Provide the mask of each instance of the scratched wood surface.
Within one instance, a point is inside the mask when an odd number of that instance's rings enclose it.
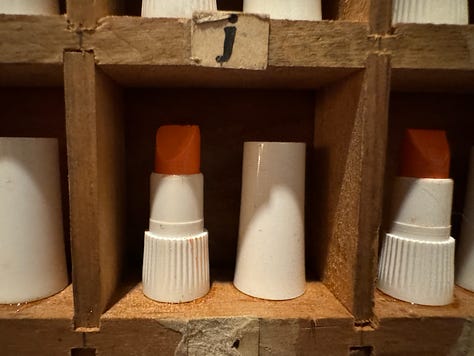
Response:
[[[121,253],[124,229],[124,204],[123,139],[124,133],[120,114],[119,93],[113,83],[95,68],[93,57],[91,53],[69,52],[65,57],[66,124],[68,143],[68,157],[71,212],[71,235],[75,312],[75,328],[94,328],[99,326],[100,316],[108,304],[120,277],[123,260]]]
[[[89,34],[84,33],[83,48],[87,50],[93,50],[96,56],[96,60],[99,65],[191,65],[191,25],[190,20],[144,18],[132,17],[108,17],[99,21],[100,25],[95,32]],[[367,39],[367,29],[363,23],[337,22],[321,22],[313,23],[305,21],[281,21],[274,20],[270,23],[271,29],[269,43],[269,66],[298,67],[321,67],[358,68],[363,67],[367,53],[371,44]]]

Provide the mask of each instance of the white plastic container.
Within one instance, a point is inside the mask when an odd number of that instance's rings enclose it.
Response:
[[[402,23],[422,23],[445,24],[454,24],[465,25],[469,23],[468,0],[393,0],[393,24]]]
[[[294,0],[290,1],[286,0],[244,0],[243,7],[244,12],[248,13],[263,14],[268,14],[273,19],[299,20],[318,21],[322,20],[321,4],[321,0]]]
[[[392,200],[391,226],[383,241],[379,265],[378,288],[385,293],[403,301],[425,305],[445,305],[451,303],[453,295],[454,281],[454,259],[455,241],[450,235],[450,230],[453,184],[451,179],[397,177],[395,181]]]
[[[145,232],[145,239],[143,269],[143,291],[146,296],[156,301],[174,303],[187,302],[201,297],[208,293],[210,287],[208,245],[208,232],[204,229],[203,218],[203,174],[179,175],[171,175],[152,173],[150,180],[150,204],[151,208],[150,221],[150,231]]]
[[[194,11],[201,11],[205,12],[212,11],[217,11],[216,0],[142,0],[142,17],[180,18],[191,18]]]
[[[458,244],[456,263],[456,283],[460,286],[474,292],[474,147],[471,151],[470,169],[468,179],[467,191],[464,210],[461,234]]]
[[[58,0],[0,0],[0,14],[13,14],[36,15],[50,15],[59,14],[59,4]]]
[[[59,162],[57,140],[52,138],[0,138],[0,303],[16,303],[32,301],[50,296],[62,290],[68,283],[64,241],[61,202]]]
[[[304,216],[305,182],[305,161],[306,147],[304,143],[260,142],[246,142],[244,146],[243,173],[239,236],[236,268],[234,280],[234,286],[244,293],[255,297],[274,300],[282,300],[294,298],[303,294],[305,290]]]

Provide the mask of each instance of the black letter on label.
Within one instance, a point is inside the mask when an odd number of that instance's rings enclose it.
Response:
[[[223,63],[228,61],[231,57],[237,29],[235,26],[230,26],[224,28],[225,35],[223,55],[219,56],[216,57],[216,61],[219,63]],[[234,14],[232,14],[228,19],[230,23],[236,23],[238,20],[238,16]]]

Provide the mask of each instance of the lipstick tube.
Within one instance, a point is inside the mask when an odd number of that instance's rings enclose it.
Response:
[[[315,21],[319,21],[322,19],[321,4],[321,0],[295,0],[291,1],[285,0],[244,0],[243,9],[245,13],[269,14],[272,19],[300,20]]]
[[[457,254],[456,255],[456,283],[460,286],[474,292],[474,146],[471,151],[470,167],[464,211],[461,234],[458,244]]]
[[[0,0],[0,13],[3,14],[44,15],[50,15],[59,14],[59,4],[58,0]]]
[[[392,194],[390,232],[386,233],[382,246],[379,264],[378,288],[385,293],[403,301],[425,305],[446,305],[452,301],[454,282],[454,258],[455,240],[450,236],[453,181],[449,178],[449,164],[450,158],[448,142],[444,131],[428,130],[407,130],[403,145],[400,172],[401,176],[396,177]]]
[[[393,5],[393,24],[402,23],[422,23],[445,24],[451,24],[466,25],[469,23],[468,0],[394,0]]]
[[[68,281],[63,228],[58,143],[55,138],[0,138],[0,303],[18,303],[32,301],[48,297],[67,287]]]
[[[204,12],[217,11],[217,7],[216,0],[146,0],[142,0],[142,17],[180,18],[191,18],[194,11],[202,11]]]
[[[208,246],[208,232],[204,229],[203,210],[203,176],[200,172],[200,134],[198,126],[180,126],[171,125],[159,127],[156,137],[156,150],[155,169],[150,178],[150,212],[149,231],[144,232],[143,291],[146,296],[157,301],[174,303],[187,302],[204,296],[210,289]]]

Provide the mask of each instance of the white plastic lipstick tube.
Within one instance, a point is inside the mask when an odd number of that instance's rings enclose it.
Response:
[[[322,19],[321,4],[321,0],[294,0],[290,1],[286,0],[244,0],[243,10],[248,13],[263,14],[268,14],[273,19],[302,20],[315,21],[319,21]]]
[[[458,245],[456,264],[456,283],[460,286],[474,292],[474,147],[471,151],[470,168],[468,179],[467,191],[464,210],[461,234]]]
[[[465,25],[469,23],[468,0],[393,0],[393,24],[402,23],[422,23],[445,24],[454,24]]]
[[[236,267],[234,282],[235,287],[244,293],[255,297],[276,300],[282,300],[294,298],[304,293],[305,289],[304,218],[305,178],[305,158],[306,148],[304,143],[260,142],[246,142],[244,146],[243,173],[239,236]]]
[[[378,289],[398,299],[413,303],[425,305],[446,305],[452,301],[454,282],[454,259],[455,241],[450,235],[450,229],[453,183],[451,179],[397,177],[395,181],[392,200],[391,229],[386,235],[382,247],[380,259],[378,282]]]
[[[142,17],[151,17],[174,18],[191,18],[194,11],[216,11],[217,9],[216,0],[142,0]]]
[[[61,201],[59,161],[57,140],[52,138],[0,138],[0,303],[16,303],[32,301],[50,296],[65,288],[68,282],[64,240]]]
[[[59,14],[59,0],[0,0],[0,14],[13,14],[36,15],[50,15]]]
[[[174,303],[187,302],[201,297],[208,293],[210,287],[208,245],[208,233],[203,226],[203,174],[179,175],[169,175],[152,173],[150,180],[150,230],[145,233],[144,257],[143,266],[143,289],[146,296],[157,301]]]

